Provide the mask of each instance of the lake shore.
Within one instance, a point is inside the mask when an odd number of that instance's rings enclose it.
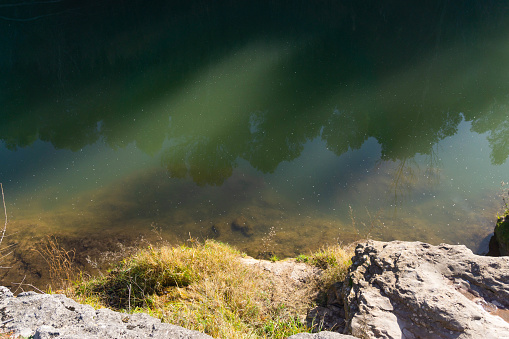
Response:
[[[209,334],[216,338],[249,337],[285,338],[292,335],[320,330],[351,333],[358,337],[377,337],[384,325],[391,334],[388,338],[396,337],[395,327],[389,324],[394,318],[406,322],[407,334],[419,327],[421,332],[429,325],[439,332],[450,327],[438,320],[446,314],[453,313],[451,321],[461,322],[469,316],[454,313],[457,307],[447,303],[461,301],[480,319],[467,326],[455,327],[455,331],[469,338],[490,326],[493,333],[505,328],[509,306],[503,296],[509,289],[509,282],[505,281],[503,267],[508,267],[507,257],[496,258],[476,256],[465,247],[448,245],[434,246],[418,242],[360,242],[353,253],[353,248],[328,247],[314,253],[284,260],[257,260],[244,255],[230,246],[213,241],[176,247],[148,247],[124,259],[104,276],[95,278],[80,278],[61,292],[78,301],[98,308],[106,307],[129,314],[143,312],[170,323]],[[379,297],[374,297],[373,288],[379,289],[383,281],[390,284],[393,279],[403,279],[405,285],[413,286],[405,307],[418,300],[427,279],[434,279],[435,293],[425,297],[436,296],[442,301],[427,315],[432,323],[424,326],[423,313],[416,318],[410,310],[395,306],[402,295],[393,300],[389,292],[402,293],[401,284],[392,285]],[[484,291],[479,279],[495,281],[485,290],[502,289],[494,295]],[[380,314],[364,313],[376,305],[381,308]],[[470,272],[469,261],[477,263],[480,268]],[[454,274],[455,264],[464,276],[458,277]],[[388,319],[386,323],[377,320],[383,312]],[[388,280],[383,276],[398,273]],[[498,273],[487,268],[496,266]],[[361,306],[366,302],[371,303],[369,307]]]

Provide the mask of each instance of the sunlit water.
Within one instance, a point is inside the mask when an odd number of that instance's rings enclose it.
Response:
[[[509,180],[509,105],[509,50],[503,13],[507,7],[486,6],[485,16],[476,16],[468,5],[456,8],[441,1],[427,7],[434,21],[415,22],[412,16],[402,20],[396,8],[382,7],[371,10],[328,4],[314,9],[260,4],[256,13],[246,5],[208,7],[197,1],[195,7],[185,8],[157,5],[148,9],[133,1],[130,8],[100,6],[77,9],[48,8],[36,9],[49,15],[43,19],[19,20],[24,13],[9,11],[1,24],[8,34],[5,39],[8,52],[1,59],[3,76],[0,180],[3,184],[9,218],[6,244],[18,244],[8,263],[13,267],[1,282],[7,285],[28,275],[28,282],[38,283],[48,278],[44,258],[39,253],[41,239],[54,234],[67,250],[75,249],[77,262],[89,268],[108,251],[117,251],[136,242],[163,239],[173,243],[210,238],[228,242],[255,256],[294,256],[330,243],[347,243],[364,238],[462,244],[482,253],[485,238],[492,232],[496,214],[502,210],[502,182]],[[251,25],[258,21],[266,23],[263,29]],[[235,227],[239,222],[249,225],[245,230]],[[75,22],[77,12],[84,17]]]

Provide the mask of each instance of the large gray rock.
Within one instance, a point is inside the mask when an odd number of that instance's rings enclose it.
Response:
[[[342,287],[342,294],[345,307],[346,331],[357,337],[374,338],[509,338],[509,324],[503,318],[509,321],[509,257],[486,257],[475,255],[465,246],[442,245],[436,246],[418,242],[382,242],[371,241],[358,245],[349,274]]]
[[[92,339],[115,338],[156,338],[203,339],[212,337],[199,332],[188,330],[178,326],[163,323],[158,319],[142,313],[134,314],[128,314],[116,312],[106,309],[96,310],[90,306],[80,304],[61,295],[38,294],[34,292],[23,292],[15,298],[8,288],[0,286],[0,323],[3,330],[12,332],[23,337],[33,336],[34,339],[59,338],[88,338]]]

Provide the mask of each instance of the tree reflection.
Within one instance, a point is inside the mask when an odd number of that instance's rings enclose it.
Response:
[[[50,17],[32,22],[0,22],[6,34],[1,39],[6,51],[0,58],[2,119],[0,138],[9,149],[28,146],[38,139],[50,142],[57,148],[75,150],[102,139],[114,149],[135,142],[138,148],[151,155],[162,152],[162,164],[173,177],[191,177],[196,183],[218,185],[230,176],[239,159],[244,159],[261,172],[273,172],[281,162],[293,160],[300,155],[307,141],[320,136],[336,155],[360,148],[369,137],[376,138],[382,149],[381,159],[404,162],[419,153],[433,156],[433,147],[447,136],[454,135],[463,118],[472,122],[472,131],[488,134],[492,163],[503,164],[509,155],[507,101],[508,82],[504,73],[489,65],[494,61],[507,68],[505,52],[494,47],[496,36],[508,30],[503,18],[509,7],[492,1],[478,1],[453,5],[439,0],[407,6],[399,2],[362,4],[340,1],[305,4],[266,1],[252,5],[243,3],[192,1],[181,4],[160,1],[148,6],[140,1],[124,1],[123,4],[103,3],[69,11],[65,2],[53,3]],[[261,40],[277,46],[274,53],[254,48],[249,51],[261,66],[243,78],[242,68],[254,67],[246,58],[214,73],[210,70],[225,60],[232,59],[245,48]],[[28,17],[36,17],[47,10],[37,7]],[[4,17],[14,18],[21,13],[8,12]],[[195,85],[200,81],[209,81],[207,85]]]
[[[473,119],[472,130],[478,133],[489,133],[487,138],[491,148],[490,158],[493,164],[499,165],[504,163],[507,159],[509,155],[509,138],[507,137],[509,132],[509,108],[506,103],[499,104],[495,103],[486,111],[481,113],[478,118]]]

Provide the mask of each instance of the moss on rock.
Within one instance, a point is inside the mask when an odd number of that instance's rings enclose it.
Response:
[[[501,256],[505,256],[509,255],[509,215],[506,215],[498,219],[497,224],[494,231],[496,240],[497,240],[499,251]]]

